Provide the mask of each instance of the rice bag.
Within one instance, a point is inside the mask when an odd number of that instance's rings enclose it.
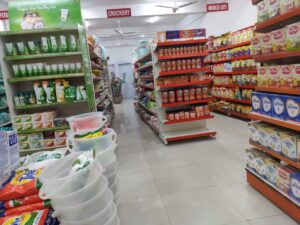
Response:
[[[44,200],[46,201],[37,202],[39,203],[34,203],[29,205],[21,206],[9,209],[4,211],[5,212],[0,213],[0,217],[4,217],[16,215],[19,215],[26,212],[31,212],[37,210],[41,210],[46,208],[50,208],[51,206],[51,201],[49,200]]]
[[[57,160],[60,159],[65,156],[66,152],[67,152],[67,148],[61,148],[53,151],[49,151],[39,152],[33,154],[26,157],[24,164],[20,169],[21,170],[29,169],[30,170],[34,170],[45,167]]]
[[[3,202],[0,202],[0,210],[4,210],[13,208],[15,207],[27,205],[36,203],[44,201],[38,196],[40,195],[36,194],[35,195],[27,196],[23,198],[19,199],[15,199]]]
[[[9,216],[2,218],[0,218],[0,224],[3,225],[50,225],[54,224],[54,220],[55,221],[52,217],[52,211],[48,210],[50,209],[45,209],[43,210],[35,210],[37,211],[23,213],[19,215],[13,216]]]
[[[18,171],[17,171],[12,179],[5,187],[0,190],[0,201],[6,201],[32,195],[37,194],[42,185],[38,179],[39,176],[42,170],[43,169],[37,169],[39,170]]]

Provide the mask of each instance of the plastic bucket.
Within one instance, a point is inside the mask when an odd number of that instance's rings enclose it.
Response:
[[[39,178],[43,185],[39,192],[39,196],[43,199],[47,199],[53,194],[59,191],[61,186],[67,186],[70,192],[72,192],[83,188],[90,179],[95,179],[95,177],[99,176],[103,173],[103,169],[98,163],[94,162],[89,166],[81,170],[74,174],[70,175],[70,172],[73,164],[76,159],[81,153],[75,153],[77,154],[72,154],[61,159],[56,161],[56,163],[52,164],[44,169],[41,173]]]
[[[116,195],[118,192],[118,183],[119,179],[117,178],[113,184],[108,187],[111,189],[111,190],[114,196],[116,196]]]
[[[105,218],[109,219],[112,214],[113,208],[113,195],[110,189],[108,187],[101,192],[100,192],[95,196],[87,201],[80,204],[69,207],[53,207],[55,211],[53,213],[53,217],[58,217],[59,221],[63,220],[74,221],[84,220],[89,218],[100,212],[102,213],[102,217]]]
[[[104,150],[96,153],[96,161],[101,165],[106,168],[109,164],[115,161],[117,157],[115,153],[115,150],[117,146],[117,144],[115,142],[110,145]]]
[[[91,112],[93,113],[88,113],[75,116],[67,118],[68,123],[69,121],[70,128],[72,132],[76,132],[86,130],[91,130],[96,129],[102,127],[107,123],[107,119],[103,114],[102,112]]]
[[[118,223],[117,209],[113,201],[114,200],[111,200],[102,211],[94,213],[92,216],[88,217],[81,215],[84,213],[80,213],[81,216],[84,216],[78,220],[75,219],[73,220],[62,219],[58,218],[61,223],[61,225],[107,225],[117,225]]]
[[[89,180],[92,181],[86,185],[86,186],[79,190],[74,192],[69,192],[64,186],[61,190],[60,188],[61,191],[51,196],[50,197],[53,208],[60,207],[68,207],[82,203],[87,201],[95,196],[99,193],[106,189],[108,186],[108,181],[106,177],[101,175],[92,180],[93,179]]]
[[[118,173],[119,169],[119,163],[115,160],[113,161],[106,166],[105,165],[105,170],[103,174],[107,177],[112,176],[110,175]]]
[[[116,184],[116,182],[118,178],[118,174],[116,173],[112,174],[111,175],[107,177],[108,181],[108,183],[109,187],[113,185],[115,182]]]
[[[100,137],[91,138],[87,139],[75,139],[75,135],[81,133],[73,133],[69,134],[68,140],[67,143],[73,147],[69,146],[70,150],[70,151],[75,152],[89,151],[95,148],[96,152],[100,152],[105,150],[111,145],[115,144],[117,135],[113,129],[108,128],[107,130],[107,134]]]

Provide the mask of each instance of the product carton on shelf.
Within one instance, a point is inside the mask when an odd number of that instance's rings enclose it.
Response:
[[[274,159],[273,158],[269,158],[267,159],[266,160],[266,179],[274,185],[276,186],[278,173],[278,169],[280,165],[280,163]]]
[[[276,118],[282,119],[286,118],[286,96],[282,95],[278,95],[274,94],[272,100],[273,116]]]
[[[300,134],[297,135],[296,133],[288,131],[282,131],[281,133],[282,147],[282,151],[283,155],[290,159],[295,161],[299,161],[300,159]]]
[[[300,122],[300,97],[298,96],[286,96],[286,114],[287,118],[285,119],[293,121]]]
[[[262,113],[262,96],[263,94],[259,92],[253,92],[252,95],[252,111],[256,113]]]
[[[11,175],[10,154],[7,145],[7,141],[6,132],[0,132],[0,188],[2,188],[8,180]]]
[[[272,103],[273,95],[269,94],[263,93],[261,97],[262,109],[262,113],[269,116],[273,116],[273,110]]]
[[[289,194],[290,189],[290,185],[292,173],[293,174],[299,173],[297,172],[299,171],[290,166],[279,166],[278,169],[277,182],[277,187],[282,191],[287,194]]]
[[[256,167],[257,169],[256,163],[256,159],[261,153],[260,151],[254,148],[250,148],[252,149],[246,149],[246,164],[248,168],[256,172]]]

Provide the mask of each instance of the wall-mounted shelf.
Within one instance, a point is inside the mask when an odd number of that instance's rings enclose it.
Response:
[[[256,91],[267,92],[274,93],[285,94],[296,95],[300,95],[300,89],[286,88],[269,87],[256,86],[255,89]]]
[[[176,102],[174,103],[162,104],[163,109],[164,108],[175,107],[185,105],[191,105],[205,103],[209,103],[207,102],[211,101],[210,97],[209,99],[205,99],[192,101],[184,102]]]
[[[213,96],[214,99],[218,99],[226,101],[234,102],[239,103],[247,104],[251,105],[252,104],[251,100],[245,100],[239,99],[227,98],[223,97]]]
[[[83,77],[86,75],[83,73],[75,73],[73,74],[67,74],[49,75],[38,76],[28,77],[17,77],[8,79],[8,83],[17,83],[31,81],[47,80],[54,79],[63,79],[72,78]]]
[[[60,127],[56,127],[48,128],[38,129],[26,130],[18,131],[18,134],[24,134],[39,133],[43,132],[54,131],[68,130],[71,128],[68,126],[64,126]]]
[[[197,69],[181,70],[172,71],[160,72],[159,75],[162,76],[167,76],[178,75],[189,74],[193,74],[201,72],[205,73],[209,71],[209,69],[207,68],[195,68]]]
[[[167,60],[176,59],[189,58],[204,57],[208,55],[210,53],[208,52],[200,52],[202,53],[188,54],[177,55],[167,56],[158,56],[158,60]]]
[[[18,61],[28,60],[39,59],[49,58],[60,57],[80,56],[83,54],[80,52],[61,52],[59,53],[47,53],[31,55],[27,55],[13,56],[5,56],[4,59],[6,62],[10,63]]]
[[[165,88],[169,88],[184,87],[190,86],[201,85],[207,85],[211,83],[211,80],[201,80],[203,81],[199,81],[184,83],[172,84],[158,85],[161,89]]]

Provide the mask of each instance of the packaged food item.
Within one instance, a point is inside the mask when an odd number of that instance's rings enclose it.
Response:
[[[64,35],[60,35],[60,50],[63,52],[68,52],[69,50],[67,41],[67,37]]]
[[[42,121],[53,121],[53,120],[55,116],[55,112],[54,111],[50,111],[48,112],[44,112],[40,115],[42,115]]]
[[[67,144],[67,139],[63,138],[65,139],[55,139],[55,146],[59,147],[62,146],[66,146]]]
[[[47,75],[51,75],[52,74],[52,70],[51,65],[47,65],[46,63],[45,67],[45,71]]]
[[[288,12],[289,11],[294,9],[294,0],[282,0],[280,4],[280,14],[283,14]]]
[[[287,50],[290,51],[296,51],[300,50],[300,22],[298,22],[287,26],[287,45]]]
[[[292,174],[296,174],[297,172],[297,170],[292,167],[288,166],[279,166],[277,172],[278,170],[277,183],[277,187],[282,191],[287,194],[289,194],[290,188],[290,183]]]
[[[275,16],[278,16],[280,13],[280,2],[282,1],[278,0],[268,0],[268,6],[269,14],[269,18],[271,18]]]
[[[38,76],[39,75],[38,64],[36,63],[34,63],[32,64],[33,76]]]
[[[278,176],[277,174],[278,168],[280,165],[280,163],[274,159],[270,158],[267,158],[266,161],[266,177],[268,181],[272,183],[272,184],[276,186],[277,180],[277,176]]]
[[[250,170],[256,171],[257,166],[256,165],[256,158],[262,153],[260,152],[256,149],[254,148],[250,148],[252,149],[246,149],[246,164],[247,168],[252,169]]]
[[[5,187],[0,190],[0,200],[3,201],[7,201],[13,199],[15,199],[27,196],[37,194],[39,189],[41,188],[41,184],[37,179],[41,173],[41,169],[36,170],[20,171],[16,172],[16,173],[12,179]]]
[[[272,99],[273,111],[273,116],[277,118],[284,119],[286,115],[286,108],[285,104],[286,100],[285,96],[280,95],[276,95],[274,94]]]
[[[59,50],[56,37],[54,36],[50,36],[50,41],[52,53],[56,53],[60,51]]]
[[[30,134],[30,142],[39,141],[43,140],[43,133],[34,133]]]
[[[51,216],[52,213],[49,213],[49,209],[45,209],[41,210],[37,210],[28,212],[25,212],[19,215],[15,215],[9,216],[2,218],[0,218],[0,224],[7,225],[24,225],[22,224],[31,225],[52,225],[54,220]]]
[[[169,91],[168,95],[169,97],[169,101],[170,103],[174,103],[176,100],[175,95],[175,91]]]
[[[259,86],[268,86],[268,67],[264,66],[265,67],[258,67],[258,71],[257,84]]]
[[[34,123],[35,122],[42,121],[42,114],[40,113],[36,113],[32,115]]]
[[[255,159],[255,169],[258,174],[259,175],[264,178],[266,178],[266,166],[267,160],[269,157],[269,156],[263,153],[260,153]]]
[[[262,37],[262,54],[268,54],[272,53],[273,49],[272,42],[272,38],[271,33],[265,33],[267,34],[263,34]]]
[[[34,141],[30,143],[31,147],[31,149],[42,149],[43,147],[43,142],[41,141]]]
[[[208,88],[207,87],[203,87],[202,89],[202,93],[203,99],[207,99],[208,97]]]
[[[288,65],[281,65],[280,68],[280,85],[281,87],[290,88],[293,86],[293,81],[292,70],[292,66]]]
[[[291,72],[293,77],[292,78],[293,82],[292,83],[293,88],[300,88],[300,64],[293,64],[295,65],[291,65],[291,68],[292,72]]]
[[[185,112],[185,119],[190,119],[190,112]]]
[[[34,41],[28,41],[27,43],[28,49],[30,54],[36,54],[36,50],[35,49],[36,45],[35,45]]]
[[[28,76],[27,75],[27,73],[26,64],[20,64],[19,67],[21,76],[24,77]]]
[[[181,90],[177,90],[176,92],[176,96],[177,102],[182,102],[183,100],[183,91]]]
[[[70,51],[74,52],[78,50],[77,43],[75,35],[70,35],[69,38],[69,43],[70,41],[69,47],[70,45]]]
[[[75,63],[70,63],[70,72],[72,73],[76,73],[76,67]]]
[[[57,64],[51,64],[52,75],[53,74],[58,74],[58,68]]]
[[[185,89],[184,91],[183,89],[183,95],[185,103],[186,102],[190,101],[190,98],[189,89]]]
[[[31,147],[29,142],[23,142],[21,143],[20,141],[20,150],[29,150]]]
[[[266,0],[263,1],[257,4],[257,11],[258,9],[257,18],[257,22],[261,22],[269,18],[269,13],[268,6],[269,8],[268,1]]]
[[[196,117],[196,112],[195,111],[191,111],[190,113],[190,117],[191,119],[195,119]]]
[[[63,102],[65,101],[64,90],[65,89],[64,80],[60,79],[56,79],[58,80],[55,80],[55,84],[56,96],[57,102]]]
[[[261,111],[263,114],[272,116],[273,109],[272,104],[272,95],[268,94],[263,94],[261,98],[262,107],[262,111]]]
[[[43,142],[43,146],[44,148],[48,148],[55,147],[55,140],[53,139],[47,139],[49,140],[44,140]]]
[[[284,132],[281,132],[282,150],[282,152],[286,157],[295,161],[298,161],[300,157],[300,136],[295,134],[296,133],[291,133],[287,131],[283,131]]]
[[[276,30],[271,33],[272,37],[272,52],[280,52],[285,51],[287,50],[286,33],[286,29],[284,28],[282,29]]]
[[[16,78],[17,77],[21,76],[19,68],[19,65],[12,65],[13,70],[13,74]]]
[[[42,53],[50,53],[51,51],[50,45],[50,41],[48,37],[41,37],[41,49]]]
[[[37,104],[42,104],[46,103],[46,98],[44,90],[42,86],[42,83],[40,82],[34,82],[34,88]]]
[[[280,66],[269,66],[268,69],[268,86],[273,87],[279,87],[280,85]]]
[[[296,200],[299,202],[300,202],[300,173],[298,172],[299,173],[292,174],[290,178],[291,178],[290,190],[289,192],[290,196],[291,196]]]
[[[44,75],[45,71],[45,65],[42,63],[37,63],[38,71],[39,75]]]
[[[37,122],[33,122],[33,129],[42,129],[43,127],[43,122],[39,121],[35,121]]]
[[[180,115],[180,120],[184,120],[185,118],[185,113],[186,112],[182,111],[178,114]]]
[[[32,130],[33,128],[33,123],[31,122],[27,123],[23,123],[23,130]]]
[[[64,68],[63,64],[58,64],[58,73],[60,74],[64,74]]]

